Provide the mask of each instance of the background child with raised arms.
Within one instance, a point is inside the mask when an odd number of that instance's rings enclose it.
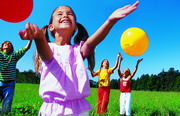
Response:
[[[99,115],[103,114],[101,115],[106,115],[105,113],[109,110],[107,109],[109,101],[110,89],[110,75],[113,74],[115,69],[117,68],[119,60],[120,53],[118,53],[116,62],[114,66],[115,67],[109,68],[109,61],[106,59],[104,59],[101,63],[100,69],[99,69],[95,72],[89,68],[92,77],[98,76],[98,95],[97,108],[97,112]]]
[[[14,94],[16,79],[15,80],[16,74],[16,65],[17,63],[20,59],[26,52],[30,47],[32,42],[30,41],[28,42],[26,46],[18,50],[14,51],[14,49],[13,44],[9,41],[4,41],[2,44],[0,52],[0,102],[2,102],[2,107],[0,111],[1,114],[6,114],[11,111],[11,108]]]
[[[131,73],[129,68],[125,68],[123,72],[120,71],[121,62],[123,59],[122,55],[120,55],[120,59],[118,65],[118,74],[120,78],[120,93],[121,91],[120,96],[120,115],[125,116],[123,115],[130,116],[131,114],[131,107],[132,101],[131,86],[131,80],[134,76],[137,71],[139,63],[144,59],[138,59],[138,60],[135,67],[134,71]]]

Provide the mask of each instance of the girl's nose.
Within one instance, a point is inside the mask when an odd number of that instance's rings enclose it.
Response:
[[[63,13],[63,17],[67,17],[68,16],[67,13]]]

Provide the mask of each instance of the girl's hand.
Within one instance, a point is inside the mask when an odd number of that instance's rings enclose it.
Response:
[[[124,60],[123,59],[122,55],[119,53],[118,54],[119,59],[120,57],[120,61]]]
[[[139,63],[144,59],[142,58],[143,59],[138,59],[137,63]]]
[[[108,19],[110,21],[118,21],[118,20],[123,18],[132,12],[136,9],[137,9],[137,7],[140,2],[138,1],[137,1],[132,5],[127,5],[114,11],[110,16]]]
[[[123,59],[122,55],[119,53],[118,54],[119,59],[120,57],[120,61],[124,60]]]
[[[118,55],[116,56],[120,57],[121,55],[118,51]]]
[[[124,60],[123,59],[122,55],[121,57],[120,55],[120,61]]]
[[[37,25],[28,23],[26,23],[25,28],[25,30],[20,31],[19,34],[21,38],[21,39],[26,40],[31,40],[35,39],[44,38],[44,35],[40,28],[37,27]]]

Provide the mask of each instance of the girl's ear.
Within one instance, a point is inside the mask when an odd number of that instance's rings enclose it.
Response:
[[[49,28],[51,32],[52,30],[53,32],[54,28],[52,25],[53,24],[49,24]]]

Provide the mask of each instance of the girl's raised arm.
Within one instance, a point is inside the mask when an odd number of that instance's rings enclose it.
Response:
[[[113,68],[112,67],[113,72],[117,67],[119,63],[119,58],[121,55],[119,52],[117,55],[117,59],[115,64]]]
[[[31,46],[32,42],[32,40],[29,40],[25,47],[26,50],[29,50]]]
[[[118,65],[118,74],[120,78],[122,78],[122,74],[120,70],[121,63],[123,59],[122,56],[123,55],[120,55],[120,59]]]
[[[109,32],[110,30],[113,26],[118,20],[123,18],[132,12],[136,9],[137,9],[137,7],[139,3],[139,1],[137,1],[132,5],[127,5],[114,11],[100,28],[91,36],[87,39],[86,44],[92,48],[95,48],[103,39],[104,41],[104,39]]]
[[[28,23],[26,23],[25,28],[25,30],[19,32],[20,37],[22,38],[20,39],[27,40],[32,40],[34,39],[37,49],[38,52],[42,60],[50,60],[52,57],[53,56],[52,51],[51,51],[45,36],[43,32],[42,32],[40,28],[37,27],[37,25]]]
[[[134,70],[130,77],[130,79],[134,76],[137,71],[139,63],[144,59],[142,58],[143,59],[138,59],[138,61],[137,62]]]

